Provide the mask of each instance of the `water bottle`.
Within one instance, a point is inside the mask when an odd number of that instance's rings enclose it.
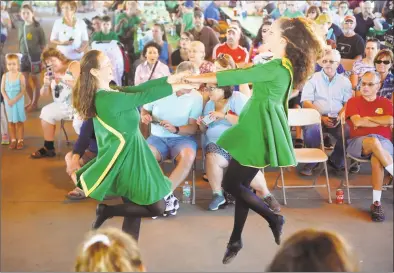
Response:
[[[191,187],[188,183],[188,182],[187,180],[182,188],[183,192],[182,201],[182,203],[191,203]]]
[[[142,32],[141,28],[138,28],[137,33],[138,49],[139,52],[142,52],[144,46],[143,45],[143,41]]]

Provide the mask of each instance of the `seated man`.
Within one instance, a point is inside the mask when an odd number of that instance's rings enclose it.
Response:
[[[393,176],[393,149],[392,136],[393,114],[393,105],[391,101],[382,97],[377,97],[380,83],[380,74],[373,72],[367,72],[362,76],[361,89],[361,96],[352,98],[348,102],[345,113],[348,124],[350,128],[350,138],[348,142],[347,152],[354,157],[364,159],[366,158],[371,160],[373,196],[373,203],[371,206],[371,217],[373,221],[382,222],[385,218],[381,203],[381,194],[384,177],[384,168]]]
[[[196,90],[183,90],[151,103],[144,105],[141,111],[141,121],[145,124],[151,124],[151,136],[148,137],[147,141],[158,162],[161,162],[167,159],[175,160],[176,166],[169,177],[173,184],[173,190],[185,180],[189,173],[195,160],[197,148],[197,143],[193,135],[196,133],[198,126],[196,122],[202,112],[203,104],[203,99],[200,93]],[[191,62],[182,62],[177,68],[176,73],[188,71],[198,75],[198,71]],[[165,216],[170,210],[174,216],[178,207],[176,198],[172,195],[168,201]]]
[[[332,135],[337,141],[333,152],[328,160],[328,164],[338,171],[342,169],[344,165],[342,140],[341,133],[341,127],[339,126],[340,115],[344,109],[344,105],[352,96],[352,89],[350,81],[344,76],[337,73],[337,68],[341,59],[339,52],[336,50],[331,50],[326,53],[322,60],[323,70],[314,74],[309,81],[307,81],[303,89],[301,99],[304,108],[309,108],[316,109],[321,115],[323,131]],[[314,125],[304,127],[304,141],[306,146],[310,148],[318,148],[320,145],[320,137],[319,126]],[[316,162],[305,165],[301,172],[302,175],[311,176],[313,173],[313,169],[317,166]]]

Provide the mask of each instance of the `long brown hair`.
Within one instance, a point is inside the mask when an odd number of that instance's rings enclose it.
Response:
[[[89,232],[85,240],[80,247],[76,261],[75,268],[75,272],[141,272],[145,270],[141,259],[141,255],[136,241],[129,235],[116,228],[104,228],[98,230]]]
[[[293,86],[295,89],[300,88],[310,76],[314,73],[317,60],[323,55],[323,42],[313,31],[313,26],[314,22],[308,19],[299,17],[290,19],[282,17],[278,19],[282,30],[282,36],[287,40],[287,44],[285,51],[286,56],[290,61],[293,67]]]
[[[350,248],[344,239],[336,234],[328,231],[319,231],[312,229],[305,229],[294,234],[289,238],[288,238],[277,253],[273,260],[266,270],[266,272],[358,272],[358,264]]]
[[[84,120],[95,117],[97,114],[95,104],[95,95],[98,88],[97,80],[95,76],[90,73],[91,69],[100,69],[99,57],[102,53],[97,50],[91,50],[85,54],[81,60],[81,73],[77,80],[72,92],[73,102],[73,106]]]

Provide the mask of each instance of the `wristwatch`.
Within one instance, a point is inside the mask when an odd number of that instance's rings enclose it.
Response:
[[[179,132],[179,127],[177,126],[175,126],[176,132],[175,130],[175,134],[178,134]]]

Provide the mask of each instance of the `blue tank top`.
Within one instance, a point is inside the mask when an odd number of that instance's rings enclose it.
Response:
[[[168,65],[169,63],[168,46],[168,42],[164,41],[163,40],[163,44],[161,49],[161,53],[159,57],[159,59],[163,62]]]

